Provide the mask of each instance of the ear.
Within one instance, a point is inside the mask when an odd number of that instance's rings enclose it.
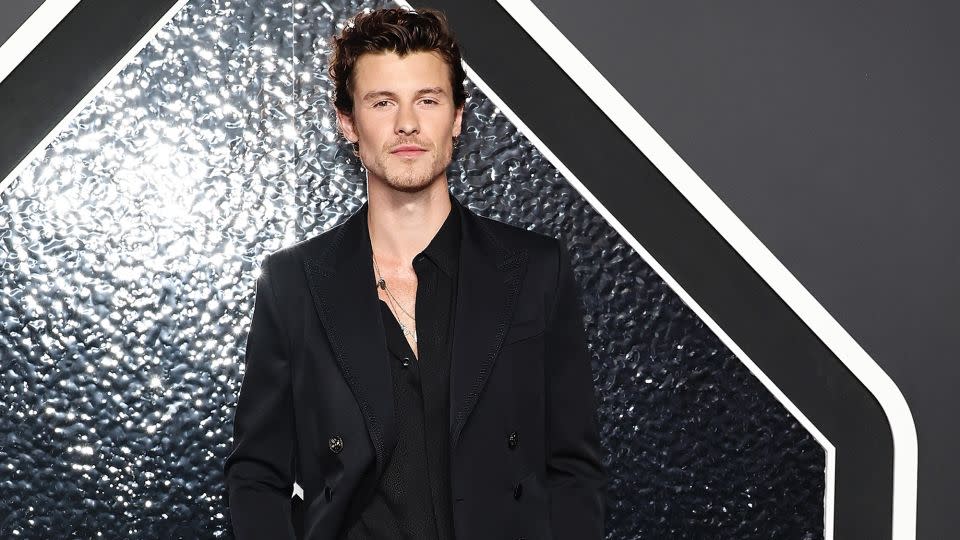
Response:
[[[458,107],[455,111],[453,130],[453,136],[459,136],[461,132],[461,127],[464,108],[465,104]]]
[[[359,140],[359,137],[357,136],[352,116],[341,111],[335,108],[338,125],[339,125],[341,130],[344,135],[350,142],[355,143]]]

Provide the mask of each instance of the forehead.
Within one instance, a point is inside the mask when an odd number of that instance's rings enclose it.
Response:
[[[449,70],[445,61],[436,52],[413,52],[401,57],[393,51],[377,53],[365,53],[358,58],[354,68],[354,91],[360,95],[369,91],[415,92],[426,86],[439,86],[450,92]]]

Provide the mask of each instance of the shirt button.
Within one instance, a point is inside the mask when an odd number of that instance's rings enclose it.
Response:
[[[522,494],[522,484],[518,483],[515,487],[514,492],[513,494],[515,499],[520,499]]]
[[[515,449],[518,445],[518,433],[515,431],[511,433],[510,434],[508,438],[508,447],[511,449]]]
[[[343,442],[341,436],[335,436],[329,439],[329,449],[335,453],[340,453],[343,448]]]

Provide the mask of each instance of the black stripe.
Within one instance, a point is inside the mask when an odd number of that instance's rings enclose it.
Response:
[[[463,49],[464,59],[661,264],[837,448],[835,499],[835,537],[890,539],[893,489],[893,440],[889,424],[877,400],[629,140],[494,0],[465,2],[438,0],[412,3],[414,7],[434,7],[445,11]]]

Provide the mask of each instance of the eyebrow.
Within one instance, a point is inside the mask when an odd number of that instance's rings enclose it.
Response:
[[[382,97],[397,98],[396,94],[390,91],[380,90],[382,91],[372,91],[368,92],[363,96],[362,101],[365,102]],[[422,88],[416,92],[415,97],[419,97],[426,94],[437,94],[441,95],[445,94],[444,90],[440,87],[431,87],[429,88]]]

